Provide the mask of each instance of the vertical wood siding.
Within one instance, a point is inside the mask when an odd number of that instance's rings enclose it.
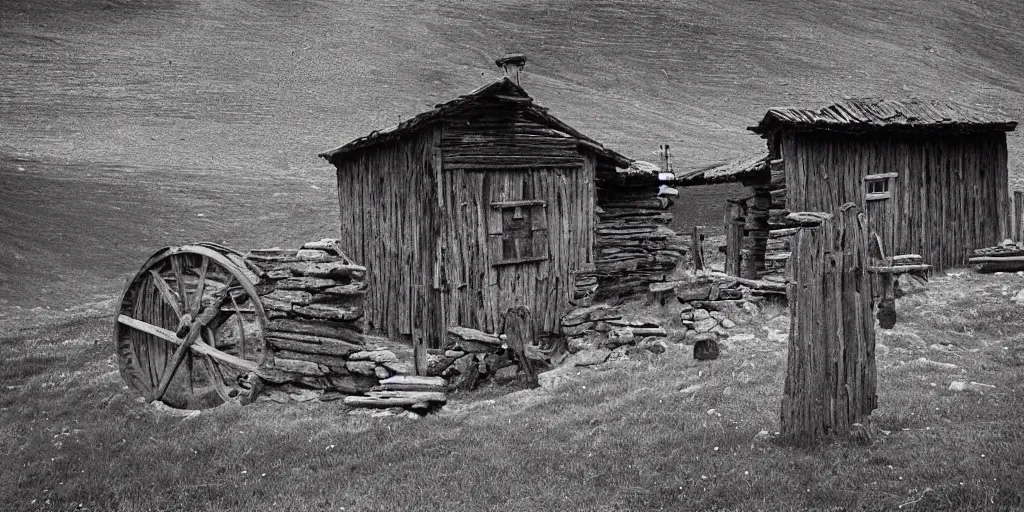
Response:
[[[899,174],[893,181],[894,190],[887,209],[894,215],[893,246],[888,250],[895,254],[918,253],[938,270],[964,265],[971,250],[997,244],[1005,232],[1008,212],[1008,183],[1005,133],[952,135],[918,134],[847,135],[843,134],[782,132],[782,151],[786,169],[786,191],[787,208],[792,211],[834,211],[848,200],[865,206],[863,179],[867,175],[894,172]]]
[[[569,301],[574,291],[574,273],[592,268],[594,225],[594,159],[543,126],[523,117],[515,108],[490,109],[486,115],[474,111],[449,120],[443,126],[441,156],[444,166],[436,173],[440,214],[439,283],[448,324],[472,327],[498,333],[502,316],[511,307],[525,305],[532,311],[538,332],[557,332],[560,317],[571,308]],[[497,266],[488,244],[489,232],[497,232],[490,203],[528,199],[545,201],[544,213],[547,221],[547,256],[544,260]]]
[[[516,103],[482,102],[403,139],[363,150],[340,163],[337,170],[341,227],[340,236],[351,257],[367,267],[369,290],[365,302],[367,324],[393,338],[405,337],[421,325],[431,347],[442,346],[447,327],[457,325],[498,333],[503,314],[511,307],[523,305],[531,308],[538,332],[557,333],[560,319],[571,307],[576,273],[594,270],[596,155],[578,148],[578,143],[531,118]],[[496,266],[489,245],[489,233],[496,233],[491,203],[518,200],[543,200],[547,234],[546,259]],[[417,319],[410,320],[410,310],[416,311]]]
[[[367,267],[368,292],[364,303],[368,327],[380,330],[395,339],[411,334],[412,293],[427,293],[419,305],[419,313],[428,323],[423,330],[436,335],[443,322],[432,280],[439,227],[433,165],[436,131],[428,129],[408,138],[367,149],[340,163],[337,172],[340,219],[340,240],[352,259]]]

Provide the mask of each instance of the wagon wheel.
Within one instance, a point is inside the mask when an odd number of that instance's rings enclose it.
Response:
[[[259,280],[246,266],[240,254],[212,243],[162,249],[150,258],[127,285],[118,306],[114,337],[121,375],[128,385],[151,401],[160,400],[171,407],[191,409],[209,408],[231,401],[246,403],[254,400],[263,385],[255,372],[267,354],[264,336],[267,319],[254,285]]]

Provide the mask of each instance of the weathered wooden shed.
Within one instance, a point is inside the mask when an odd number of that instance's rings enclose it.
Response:
[[[637,189],[657,203],[657,174],[624,171],[633,161],[563,123],[534,101],[518,84],[521,57],[501,61],[507,76],[392,127],[373,133],[320,155],[336,167],[342,243],[368,270],[369,292],[364,303],[369,328],[381,330],[393,338],[422,334],[432,347],[440,347],[447,327],[458,325],[499,333],[501,316],[511,307],[525,305],[531,309],[538,332],[557,332],[560,319],[584,294],[580,291],[617,271],[602,263],[601,240],[610,248],[619,232],[599,232],[601,196],[607,204]],[[643,223],[640,233],[653,233],[664,219]],[[620,268],[637,272],[637,264]]]
[[[786,211],[834,211],[848,201],[860,205],[868,215],[870,228],[881,237],[886,254],[919,254],[937,270],[965,264],[972,249],[995,245],[1009,234],[1009,203],[1006,132],[1014,130],[1017,123],[1003,116],[979,112],[955,103],[913,99],[905,101],[851,99],[817,110],[793,108],[773,108],[750,130],[767,140],[768,154],[761,163],[754,162],[729,177],[749,185],[750,206],[761,205],[761,212],[746,212],[747,217],[768,214],[765,220],[745,219],[746,254],[755,260],[738,266],[750,275],[764,269],[764,246],[772,229],[785,229],[779,215]],[[701,176],[691,176],[689,183],[700,183]]]

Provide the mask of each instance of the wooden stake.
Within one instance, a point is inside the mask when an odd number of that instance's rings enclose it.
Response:
[[[691,250],[693,263],[695,271],[701,271],[704,267],[704,261],[702,249],[702,237],[699,226],[694,226],[691,238]]]
[[[502,321],[503,333],[507,335],[507,343],[509,347],[515,354],[519,365],[526,376],[528,382],[535,385],[538,381],[531,364],[527,357],[525,348],[527,344],[533,344],[536,338],[532,316],[529,308],[522,306],[515,306],[506,312]]]
[[[1013,206],[1013,218],[1014,230],[1012,238],[1013,238],[1018,242],[1024,242],[1024,191],[1014,191]]]
[[[427,357],[426,334],[424,327],[425,318],[423,317],[426,287],[422,285],[413,285],[410,291],[410,321],[412,342],[414,354],[414,367],[416,376],[427,376]]]

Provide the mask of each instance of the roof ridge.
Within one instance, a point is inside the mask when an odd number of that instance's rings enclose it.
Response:
[[[905,99],[892,99],[866,96],[859,98],[845,97],[841,100],[817,109],[786,107],[769,108],[762,121],[748,129],[764,136],[774,125],[784,125],[808,129],[843,130],[922,129],[935,128],[966,131],[1013,131],[1018,123],[1010,119],[1003,112],[994,113],[952,100],[941,100],[933,98],[909,97]]]
[[[519,85],[507,77],[502,77],[448,101],[436,104],[432,109],[420,113],[391,127],[372,131],[367,135],[355,139],[335,149],[323,152],[317,155],[330,161],[340,155],[375,145],[400,137],[403,132],[416,129],[436,121],[445,115],[475,100],[492,96],[500,101],[505,100],[522,104],[523,110],[532,112],[548,124],[564,132],[584,145],[614,160],[618,165],[632,160],[608,148],[599,142],[583,134],[549,113],[547,108],[539,104]],[[506,92],[504,88],[513,95],[498,94],[498,92]],[[529,99],[529,102],[521,102],[519,98]]]

